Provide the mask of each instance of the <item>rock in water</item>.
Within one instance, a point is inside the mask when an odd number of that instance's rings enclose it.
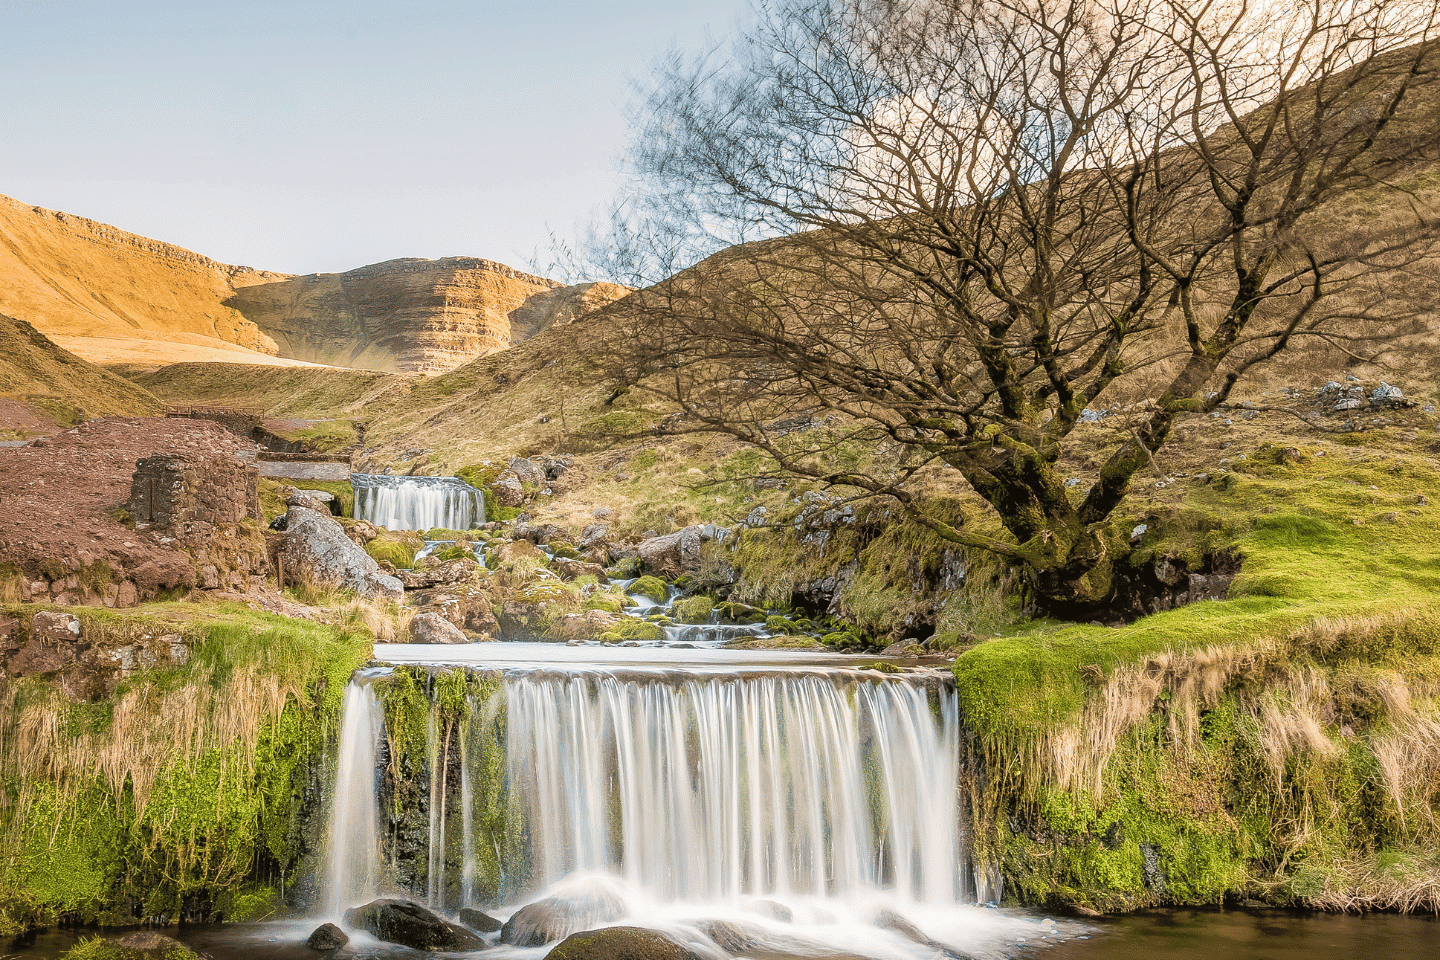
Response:
[[[570,935],[548,954],[546,960],[701,960],[700,955],[681,944],[655,931],[642,928],[621,926],[581,932]]]
[[[559,940],[577,931],[584,931],[598,924],[615,922],[625,916],[626,909],[623,900],[614,892],[598,886],[588,886],[572,894],[553,896],[522,907],[502,926],[501,939],[503,943],[524,947],[539,946]],[[607,956],[602,953],[593,956]]]
[[[313,930],[305,944],[313,950],[324,951],[336,949],[343,946],[349,942],[349,938],[339,927],[332,923],[327,923]]]
[[[882,909],[876,921],[876,926],[889,930],[911,941],[936,951],[938,955],[953,960],[971,960],[969,955],[961,953],[935,940],[927,935],[906,918],[888,909]]]
[[[175,939],[152,931],[136,931],[117,939],[98,941],[104,945],[89,956],[102,956],[108,960],[199,960],[199,955]]]
[[[479,910],[471,908],[462,908],[459,913],[459,922],[472,929],[484,933],[490,933],[501,929],[502,925],[500,921]]]
[[[411,620],[409,626],[410,635],[409,642],[419,644],[465,644],[470,642],[463,632],[438,613],[427,612],[416,614]]]
[[[329,515],[300,506],[291,506],[287,513],[287,533],[277,552],[287,577],[349,588],[364,597],[385,597],[398,600],[403,596],[403,587],[399,580],[382,572],[376,561],[352,541]]]
[[[421,905],[405,900],[383,898],[347,911],[344,918],[347,925],[363,929],[379,939],[420,950],[470,951],[483,949],[485,944],[477,935],[464,928],[446,921]]]

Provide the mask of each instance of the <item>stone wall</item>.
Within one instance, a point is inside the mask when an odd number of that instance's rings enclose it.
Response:
[[[139,460],[133,478],[128,510],[136,525],[147,524],[183,532],[197,521],[209,524],[237,524],[246,519],[259,520],[258,473],[255,467],[230,458],[162,454]]]

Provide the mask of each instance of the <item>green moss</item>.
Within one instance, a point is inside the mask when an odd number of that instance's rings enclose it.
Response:
[[[675,601],[671,608],[670,614],[673,619],[683,624],[702,624],[709,623],[715,609],[714,598],[704,595],[692,596]]]
[[[407,569],[413,567],[418,549],[414,544],[395,538],[381,535],[365,545],[365,552],[378,562],[383,561],[388,562],[397,569]]]
[[[352,519],[354,515],[354,492],[351,483],[347,481],[297,481],[296,485],[308,489],[312,489],[330,493],[334,496],[339,509],[339,516]]]
[[[611,644],[631,641],[646,642],[656,642],[663,641],[665,637],[664,630],[659,624],[634,620],[625,620],[616,624],[612,629],[601,634],[598,639],[603,643]]]
[[[665,583],[657,577],[647,575],[639,578],[632,582],[627,588],[627,592],[631,594],[645,597],[657,603],[664,603],[668,595],[668,589]]]

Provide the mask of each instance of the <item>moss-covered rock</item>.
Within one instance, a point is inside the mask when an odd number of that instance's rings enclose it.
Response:
[[[601,634],[598,638],[603,643],[620,643],[632,641],[645,642],[659,642],[664,640],[665,636],[663,628],[657,624],[643,621],[626,619],[619,621],[609,630]]]
[[[664,603],[668,595],[668,589],[665,582],[654,576],[646,575],[635,580],[628,586],[627,591],[631,594],[645,597],[656,603]]]
[[[617,926],[572,934],[557,945],[548,955],[547,960],[701,960],[695,952],[656,931],[637,927]]]
[[[701,624],[710,623],[715,607],[713,598],[705,595],[698,595],[680,599],[674,602],[670,609],[670,616],[681,624]]]
[[[96,937],[81,941],[63,956],[62,960],[199,960],[200,955],[175,939],[150,931],[138,931],[119,938],[108,939]]]

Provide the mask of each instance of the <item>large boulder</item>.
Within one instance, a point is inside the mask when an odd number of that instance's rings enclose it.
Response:
[[[327,514],[302,506],[291,506],[286,515],[286,535],[276,552],[287,577],[347,588],[366,598],[382,597],[398,600],[403,596],[403,586],[398,579],[383,572],[375,560],[349,538],[339,524]]]
[[[656,931],[637,927],[617,926],[575,933],[567,937],[548,954],[546,960],[701,960],[701,955],[682,944]]]
[[[409,901],[391,898],[383,898],[347,911],[344,920],[348,926],[365,930],[378,939],[421,950],[470,951],[483,949],[485,945],[483,940],[473,932],[455,924],[450,923],[419,904]]]
[[[457,559],[440,563],[430,564],[418,569],[401,569],[396,571],[395,576],[408,590],[432,588],[441,585],[463,582],[470,579],[477,569],[477,565],[473,560]]]
[[[672,533],[643,540],[638,547],[638,556],[644,569],[673,580],[683,574],[697,572],[702,558],[702,544],[712,540],[724,540],[729,534],[728,529],[709,524],[688,526]]]
[[[107,960],[199,960],[200,956],[178,940],[152,931],[136,931],[119,938],[99,941],[99,949],[95,948],[96,941],[88,941],[83,945],[89,949],[85,956],[103,957]],[[82,947],[77,946],[76,952],[81,952]]]
[[[409,642],[416,644],[465,644],[471,642],[461,630],[439,613],[433,612],[422,612],[414,615],[409,624]]]
[[[81,643],[81,624],[73,614],[54,612],[38,612],[32,617],[29,641],[7,663],[8,672],[15,677],[50,675],[57,672],[74,662]]]
[[[616,922],[626,915],[626,904],[618,894],[598,884],[576,885],[573,891],[546,898],[527,905],[517,910],[501,928],[501,942],[515,946],[534,947],[560,940],[578,931],[588,930],[599,924]],[[599,953],[592,956],[611,956]]]

